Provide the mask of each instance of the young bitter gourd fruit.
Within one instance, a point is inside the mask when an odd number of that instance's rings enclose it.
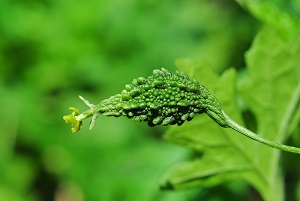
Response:
[[[165,125],[172,125],[176,124],[180,126],[186,121],[192,120],[196,114],[206,113],[212,119],[221,126],[226,128],[229,127],[250,138],[274,148],[286,151],[300,154],[300,149],[295,147],[288,146],[273,142],[263,138],[238,124],[227,116],[222,109],[220,104],[216,97],[211,93],[202,85],[196,80],[190,80],[188,76],[183,73],[178,71],[174,74],[163,68],[159,70],[154,70],[152,75],[147,78],[141,77],[133,80],[131,84],[127,84],[121,93],[104,100],[97,105],[92,104],[80,96],[80,98],[91,108],[81,114],[76,108],[71,107],[72,114],[63,117],[66,123],[72,123],[72,133],[81,129],[83,120],[89,117],[93,117],[89,128],[92,129],[97,118],[101,115],[118,117],[125,116],[138,122],[143,121],[148,122],[148,126]]]

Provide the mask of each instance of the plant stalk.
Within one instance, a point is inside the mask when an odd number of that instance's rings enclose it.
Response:
[[[273,148],[279,149],[280,150],[297,154],[300,154],[300,148],[289,146],[274,142],[270,140],[266,139],[251,131],[240,125],[233,120],[223,111],[222,111],[225,118],[227,122],[229,127],[242,134],[256,141],[264,144]]]

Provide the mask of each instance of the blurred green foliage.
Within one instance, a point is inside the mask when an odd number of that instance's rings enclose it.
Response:
[[[70,134],[69,126],[63,123],[62,116],[68,112],[69,105],[84,106],[77,96],[82,95],[94,103],[120,92],[125,84],[139,76],[147,76],[155,68],[165,67],[171,70],[175,69],[173,62],[177,57],[190,57],[201,61],[220,73],[232,66],[242,72],[245,66],[244,55],[260,25],[260,18],[247,12],[242,8],[244,1],[239,1],[240,5],[230,0],[206,0],[202,1],[168,0],[163,1],[145,0],[89,0],[85,1],[31,0],[0,0],[0,101],[2,108],[0,115],[0,200],[20,201],[57,200],[73,201],[112,200],[137,201],[158,200],[165,201],[200,200],[245,200],[252,191],[243,183],[231,183],[209,189],[197,189],[175,192],[163,192],[158,189],[159,179],[166,169],[181,160],[185,160],[191,156],[190,151],[162,141],[161,136],[165,128],[149,128],[143,124],[138,124],[123,118],[117,119],[100,117],[93,131],[87,131],[87,126],[79,133],[75,135]],[[284,1],[276,0],[275,4],[291,11],[298,17],[300,5],[297,1]]]

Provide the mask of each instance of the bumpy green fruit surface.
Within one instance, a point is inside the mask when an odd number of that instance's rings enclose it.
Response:
[[[217,99],[203,86],[196,80],[191,81],[186,75],[180,72],[172,73],[163,68],[160,70],[154,70],[152,75],[147,78],[140,77],[133,80],[131,84],[127,84],[122,92],[103,101],[97,106],[99,108],[98,112],[103,115],[110,116],[125,116],[133,119],[136,121],[146,121],[151,126],[162,124],[163,125],[174,125],[172,124],[182,125],[186,120],[189,121],[193,119],[196,114],[206,113],[221,125],[226,127],[226,122],[222,120],[222,114],[220,105]]]
[[[192,120],[196,114],[206,113],[221,126],[227,127],[227,123],[224,118],[221,107],[218,101],[204,86],[200,85],[198,81],[189,79],[185,74],[177,71],[175,74],[170,72],[163,68],[159,70],[154,70],[152,75],[146,78],[142,77],[133,80],[131,84],[127,84],[121,93],[104,100],[97,105],[92,105],[82,98],[91,108],[91,109],[81,114],[74,108],[69,108],[75,112],[70,115],[64,117],[65,121],[73,123],[73,133],[82,127],[82,119],[92,116],[94,120],[100,115],[120,117],[118,116],[125,116],[138,122],[143,121],[148,122],[148,126],[165,125],[181,125],[186,121]]]

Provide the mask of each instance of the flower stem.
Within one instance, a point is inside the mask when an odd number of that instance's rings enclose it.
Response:
[[[225,118],[227,122],[229,127],[242,134],[256,141],[264,144],[273,148],[279,149],[280,150],[297,154],[300,154],[300,148],[292,147],[294,146],[289,146],[274,142],[270,140],[264,138],[251,131],[240,125],[233,120],[227,115],[226,115],[224,111],[222,111]]]

